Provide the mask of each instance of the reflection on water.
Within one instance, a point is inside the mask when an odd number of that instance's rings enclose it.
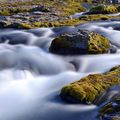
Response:
[[[75,105],[65,103],[60,99],[59,94],[61,88],[65,85],[74,81],[78,80],[83,77],[91,73],[98,73],[104,72],[108,70],[112,67],[120,64],[119,48],[120,46],[120,31],[114,30],[116,26],[118,27],[120,26],[120,22],[96,22],[95,24],[91,23],[78,26],[74,27],[48,28],[33,29],[28,31],[10,30],[1,30],[0,37],[0,89],[0,120],[54,120],[52,119],[59,120],[67,120],[65,119],[72,120],[96,120],[97,112],[99,107],[92,105]],[[84,29],[97,32],[109,38],[111,42],[111,44],[117,47],[117,53],[113,54],[96,55],[74,56],[66,56],[66,57],[55,55],[48,53],[49,47],[51,42],[54,37],[64,33],[71,32],[75,32],[79,29]]]

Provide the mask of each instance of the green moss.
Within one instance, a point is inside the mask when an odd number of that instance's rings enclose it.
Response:
[[[111,18],[111,16],[99,14],[96,14],[92,15],[85,15],[78,18],[81,20],[92,21],[95,20],[93,21],[98,20],[107,20]]]
[[[10,23],[12,24],[8,24],[8,25],[4,27],[9,28],[24,29],[30,29],[35,28],[33,26],[27,23]]]
[[[62,94],[60,94],[63,99],[68,101],[78,103],[82,102],[87,103],[94,103],[94,102],[99,95],[110,87],[114,85],[120,84],[120,77],[119,79],[120,71],[120,66],[118,66],[114,68],[108,72],[104,74],[96,74],[88,75],[87,77],[83,78],[80,80],[76,82],[70,84],[62,88],[61,93]]]
[[[75,34],[65,34],[60,36],[52,41],[49,51],[58,54],[69,54],[67,55],[75,54],[73,55],[78,54],[101,54],[108,53],[110,47],[110,43],[108,39],[104,37],[99,34],[97,34],[93,32],[83,31],[81,31]],[[84,36],[86,37],[83,37]]]
[[[60,20],[50,21],[52,22],[47,21],[33,22],[29,25],[31,25],[31,28],[48,27],[53,27],[68,26],[72,26],[85,23],[90,21],[101,20],[107,20],[113,18],[110,16],[104,15],[100,15],[96,14],[98,15],[87,15],[83,16],[78,19],[74,19]],[[6,15],[9,15],[9,11],[8,13],[6,13]],[[118,18],[119,18],[119,16],[115,16]],[[5,13],[0,13],[1,14],[5,14]]]
[[[110,47],[110,44],[108,39],[98,34],[92,33],[91,32],[90,39],[88,42],[88,46],[89,46],[88,50],[90,54],[98,54],[107,53]]]
[[[19,27],[25,29],[32,29],[34,27],[29,24],[25,23],[21,23]]]
[[[117,6],[117,9],[119,13],[120,11],[120,6]]]
[[[77,19],[70,19],[66,20],[62,20],[49,22],[47,21],[39,22],[35,22],[34,21],[33,26],[38,27],[53,27],[66,26],[71,26],[83,23],[87,22],[86,21]]]
[[[79,2],[70,2],[72,1],[66,3],[68,4],[65,6],[59,7],[60,12],[61,11],[60,15],[63,16],[68,16],[78,12],[83,12],[87,10],[85,8],[81,6]]]
[[[10,15],[10,13],[7,9],[4,9],[0,10],[0,15],[5,15],[6,16]]]
[[[49,21],[45,21],[35,22],[31,24],[35,27],[53,27],[68,26],[73,26],[79,24],[85,23],[90,21],[99,20],[106,20],[112,18],[110,16],[104,15],[86,15],[84,16],[83,16],[78,19],[74,19],[60,20],[48,22]]]
[[[12,8],[4,8],[0,9],[0,15],[2,15],[6,16],[15,14],[20,13],[26,12],[30,12],[30,9],[23,8],[21,7],[14,8],[10,7]]]
[[[66,0],[68,1],[64,0],[63,1],[53,0],[49,0],[51,1],[45,0],[36,0],[32,1],[18,2],[6,2],[1,4],[0,2],[0,10],[6,10],[6,7],[8,12],[9,10],[9,15],[11,15],[15,13],[22,12],[27,12],[32,11],[30,6],[35,5],[42,5],[46,6],[46,10],[45,8],[44,12],[48,12],[48,8],[47,10],[48,7],[52,8],[54,7],[57,12],[58,10],[60,14],[58,15],[61,16],[68,16],[77,12],[82,12],[86,10],[85,8],[80,5],[80,0]],[[3,12],[2,15],[4,15]]]
[[[20,29],[18,28],[23,29],[29,29],[33,28],[46,27],[53,27],[68,26],[72,26],[78,24],[85,23],[86,21],[74,19],[68,19],[70,20],[56,21],[50,22],[46,21],[40,22],[26,23],[13,23],[15,22],[11,23],[10,23],[6,26],[5,27],[5,28],[9,27],[7,28],[13,28]]]
[[[117,7],[112,5],[99,5],[101,6],[97,6],[90,9],[90,13],[97,14],[106,14],[113,13],[117,13],[118,11]]]

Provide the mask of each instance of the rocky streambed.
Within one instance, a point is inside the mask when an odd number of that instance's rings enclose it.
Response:
[[[28,12],[23,12],[15,14],[17,13],[15,13],[12,15],[4,15],[0,16],[0,28],[9,28],[28,29],[32,28],[37,27],[43,23],[46,22],[60,21],[59,20],[61,21],[69,19],[69,17],[63,17],[59,15],[60,13],[60,12],[53,8],[48,8],[44,6],[40,5],[35,5],[37,6],[33,5],[35,6],[30,6],[29,10],[30,9],[32,9]],[[28,6],[23,6],[26,8],[28,8]],[[21,9],[23,9],[22,7]]]
[[[0,87],[1,88],[0,95],[0,119],[3,120],[35,120],[39,119],[44,120],[54,120],[52,119],[62,120],[66,119],[73,120],[96,120],[119,119],[119,85],[120,80],[119,79],[120,70],[119,41],[119,35],[120,31],[115,29],[120,27],[120,21],[115,21],[105,22],[94,22],[83,24],[73,27],[46,28],[42,28],[26,30],[18,30],[6,29],[0,31],[0,72],[0,78],[1,82]]]
[[[111,21],[119,20],[120,18],[119,12],[120,12],[119,6],[107,5],[92,6],[92,5],[88,3],[88,7],[90,5],[89,9],[83,7],[87,5],[87,3],[81,3],[81,5],[77,2],[78,3],[74,2],[69,3],[65,2],[56,2],[58,3],[51,2],[50,5],[46,5],[38,4],[29,5],[30,3],[28,5],[18,6],[15,5],[11,6],[7,6],[1,5],[0,14],[0,28],[8,28],[23,29],[27,29],[43,27],[53,27],[68,26],[72,26],[89,22],[94,21]],[[52,4],[54,5],[51,6],[51,3]]]
[[[8,29],[0,29],[0,89],[0,120],[5,120],[63,120],[67,119],[72,120],[119,120],[120,118],[120,64],[120,27],[119,14],[115,15],[119,7],[109,6],[111,7],[101,6],[93,8],[89,12],[81,13],[79,17],[75,15],[71,16],[60,16],[58,11],[56,9],[44,6],[30,6],[31,12],[18,13],[10,16],[1,16],[0,27]],[[35,28],[32,23],[37,27],[43,27],[46,23],[47,28]],[[66,25],[74,25],[74,23],[79,25],[66,27]],[[15,30],[9,28],[17,28],[22,30]],[[41,21],[45,24],[42,26]],[[62,27],[54,27],[56,26],[64,26]],[[109,12],[113,14],[108,15]],[[101,15],[102,12],[105,15]],[[99,10],[99,12],[95,12]]]
[[[103,103],[106,101],[109,102],[101,107],[98,115],[100,120],[116,120],[120,119],[119,112],[120,109],[119,104],[120,97],[119,96],[119,91],[114,95],[113,93],[113,95],[109,93],[112,97],[108,98],[111,100],[109,101],[107,101],[107,99],[105,96],[106,93],[105,92],[113,86],[118,85],[119,85],[120,81],[120,77],[119,79],[120,73],[120,66],[116,66],[112,68],[109,71],[102,74],[91,74],[86,77],[83,78],[78,81],[72,83],[68,85],[63,87],[61,91],[60,96],[63,100],[69,103],[78,104],[82,103],[87,104],[97,104],[99,105]],[[96,29],[99,30],[97,31],[98,33],[92,32],[89,32],[84,30],[80,30],[71,34],[66,33],[68,34],[61,35],[53,40],[49,49],[49,51],[56,54],[67,55],[73,55],[100,54],[108,53],[109,51],[109,54],[114,52],[114,53],[117,52],[117,48],[111,44],[109,39],[104,37],[99,34],[98,34],[100,29]],[[74,62],[70,62],[77,67]],[[77,28],[81,28],[82,25]],[[85,28],[83,29],[87,29],[89,28]],[[103,99],[105,99],[106,98],[106,100]]]

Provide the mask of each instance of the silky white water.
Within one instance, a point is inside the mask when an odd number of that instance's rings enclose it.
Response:
[[[97,120],[97,113],[99,109],[99,106],[91,105],[80,105],[69,104],[62,101],[59,96],[60,91],[62,87],[87,75],[91,73],[100,73],[104,72],[108,70],[112,67],[116,65],[120,65],[120,57],[119,53],[120,41],[120,31],[114,30],[116,26],[118,27],[120,26],[120,22],[115,21],[113,22],[100,22],[84,24],[79,26],[73,27],[49,28],[43,28],[28,30],[1,30],[0,33],[0,94],[0,120],[68,120]],[[112,44],[117,48],[117,52],[113,54],[96,55],[74,56],[64,56],[54,55],[48,52],[52,40],[57,36],[64,33],[75,32],[79,29],[83,29],[97,32],[109,38]],[[116,90],[119,92],[119,89]]]

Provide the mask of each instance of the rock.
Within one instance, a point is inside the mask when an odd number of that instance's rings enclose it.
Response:
[[[88,13],[86,14],[104,14],[117,13],[118,11],[117,7],[113,5],[100,5],[98,6],[92,7]]]
[[[29,20],[29,17],[27,17],[23,15],[20,15],[16,14],[18,15],[13,15],[13,18],[16,19],[21,19],[22,21]]]
[[[63,100],[74,103],[86,103],[88,104],[95,103],[95,101],[100,95],[102,93],[112,86],[115,85],[120,84],[120,66],[115,66],[117,67],[114,67],[108,72],[104,74],[92,74],[85,77],[81,79],[80,80],[70,84],[62,88],[60,95]]]
[[[11,23],[11,24],[7,26],[7,28],[11,28],[20,29],[31,29],[33,27],[27,23],[20,23],[15,22]]]
[[[8,21],[0,21],[0,28],[4,28],[10,24]]]
[[[20,24],[21,23],[14,22],[12,23],[6,27],[10,28],[19,28]]]
[[[42,5],[40,5],[31,9],[33,10],[31,11],[37,11],[46,12],[50,12],[49,8],[46,7]]]
[[[49,51],[56,54],[60,54],[64,55],[69,54],[67,55],[72,54],[98,54],[107,53],[109,51],[110,45],[109,41],[108,39],[104,37],[99,34],[97,34],[93,32],[83,31],[79,31],[79,32],[71,34],[68,34],[62,35],[57,38],[56,38],[53,40],[49,49]]]
[[[113,100],[104,105],[99,111],[99,115],[98,115],[100,119],[101,120],[120,120],[120,96],[117,98],[116,98]]]
[[[110,53],[116,53],[117,51],[117,47],[113,45],[110,45]]]
[[[6,21],[6,16],[0,16],[0,21]]]

